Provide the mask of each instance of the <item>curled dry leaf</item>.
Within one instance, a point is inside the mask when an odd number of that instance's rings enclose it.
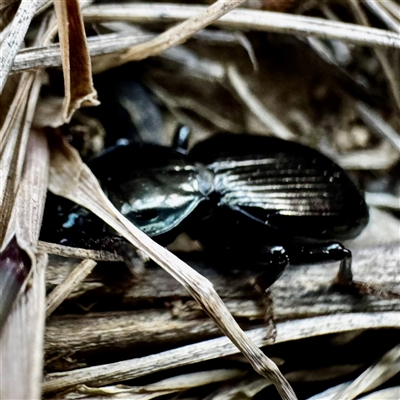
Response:
[[[69,1],[55,1],[54,5],[58,20],[58,27],[60,39],[64,77],[65,96],[62,111],[63,122],[68,122],[71,118],[73,113],[82,106],[94,105],[98,105],[97,96],[96,92],[93,86],[90,59],[82,17],[80,11],[80,6],[79,1],[75,0]]]

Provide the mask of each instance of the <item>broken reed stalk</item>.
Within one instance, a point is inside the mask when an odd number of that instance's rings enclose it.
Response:
[[[55,136],[48,137],[51,144],[51,160],[49,189],[53,192],[87,208],[102,219],[133,245],[163,268],[187,289],[192,296],[196,299],[207,314],[212,317],[224,334],[226,334],[247,358],[257,372],[271,381],[276,387],[283,400],[296,399],[294,392],[275,364],[247,337],[229,312],[209,281],[163,247],[159,245],[137,228],[119,213],[104,194],[97,180],[86,165],[81,160],[76,150],[59,137]]]

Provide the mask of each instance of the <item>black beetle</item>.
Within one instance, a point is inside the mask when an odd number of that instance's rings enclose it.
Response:
[[[163,244],[171,242],[180,232],[185,231],[202,243],[206,249],[234,268],[246,268],[250,266],[260,271],[268,272],[270,284],[277,279],[288,264],[304,264],[327,261],[341,261],[342,277],[351,281],[351,252],[337,241],[353,238],[359,234],[368,222],[368,210],[363,196],[345,172],[335,163],[317,151],[300,144],[270,137],[246,135],[220,134],[198,144],[186,155],[171,148],[149,144],[131,144],[115,147],[93,159],[88,165],[99,180],[105,192],[117,209],[143,231]],[[63,227],[72,226],[76,223],[68,212],[68,222]],[[74,219],[79,220],[82,215],[76,211]]]

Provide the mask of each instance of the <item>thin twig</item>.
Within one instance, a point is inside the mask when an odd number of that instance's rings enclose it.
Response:
[[[400,5],[395,2],[396,1],[391,0],[387,0],[381,3],[381,4],[391,15],[394,19],[400,22]]]
[[[26,70],[30,70],[38,68],[55,67],[61,66],[61,54],[59,44],[53,44],[48,46],[33,47],[26,49],[20,51],[17,55],[11,70],[11,73],[20,72]],[[139,36],[136,34],[129,35],[125,34],[107,34],[96,37],[92,37],[88,38],[88,48],[91,57],[122,52],[136,44],[144,42],[149,39],[149,35]]]
[[[209,7],[203,9],[198,13],[190,17],[181,23],[169,29],[148,42],[134,46],[121,56],[121,59],[125,62],[136,60],[141,60],[151,56],[157,55],[169,48],[183,43],[200,30],[215,22],[224,15],[243,4],[245,0],[231,0],[228,2],[225,0],[218,0]]]
[[[68,296],[91,272],[97,263],[94,260],[86,259],[81,262],[66,278],[63,282],[59,285],[47,296],[46,301],[46,317],[48,317]]]
[[[400,33],[400,23],[394,18],[390,15],[390,13],[385,10],[384,6],[382,6],[381,2],[373,0],[364,0],[364,2],[382,21],[391,29],[399,33]]]
[[[380,385],[388,380],[398,373],[400,372],[400,345],[397,345],[389,351],[374,365],[369,368],[347,387],[336,395],[332,400],[351,400],[357,397],[361,394],[369,391]]]
[[[382,49],[375,46],[374,45],[373,50],[378,60],[381,65],[384,75],[388,83],[396,105],[400,112],[400,95],[399,76],[398,72],[391,65],[389,61],[388,54]],[[357,20],[363,25],[367,27],[370,26],[368,18],[366,14],[357,2],[350,2],[349,5],[352,9]]]
[[[400,48],[400,35],[394,32],[352,24],[326,20],[318,18],[274,12],[241,9],[232,11],[214,23],[218,26],[247,30],[256,30],[292,34],[300,34],[313,35],[318,37],[342,40],[349,43],[371,46],[375,45],[379,46]],[[202,6],[180,5],[176,4],[134,3],[130,4],[108,5],[89,6],[83,13],[85,20],[90,21],[116,20],[133,22],[137,23],[162,22],[168,23],[185,20],[198,14],[206,8]]]
[[[91,259],[97,261],[104,261],[113,262],[124,261],[123,257],[115,253],[110,252],[101,250],[94,250],[79,248],[71,247],[42,241],[38,241],[38,250],[45,253],[65,257],[83,259]]]

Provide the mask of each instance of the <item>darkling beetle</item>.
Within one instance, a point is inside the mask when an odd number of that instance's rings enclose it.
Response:
[[[183,231],[201,242],[207,251],[234,269],[254,269],[267,275],[268,285],[272,284],[280,275],[287,265],[340,261],[339,280],[344,283],[351,283],[351,252],[337,241],[355,238],[366,225],[370,216],[363,196],[345,172],[335,163],[317,151],[303,145],[271,137],[233,134],[221,134],[197,144],[187,155],[172,148],[151,144],[139,143],[115,146],[91,160],[88,165],[99,180],[106,194],[119,211],[144,232],[162,244],[169,244]],[[71,227],[88,214],[76,207],[74,213],[65,214],[64,228]]]

